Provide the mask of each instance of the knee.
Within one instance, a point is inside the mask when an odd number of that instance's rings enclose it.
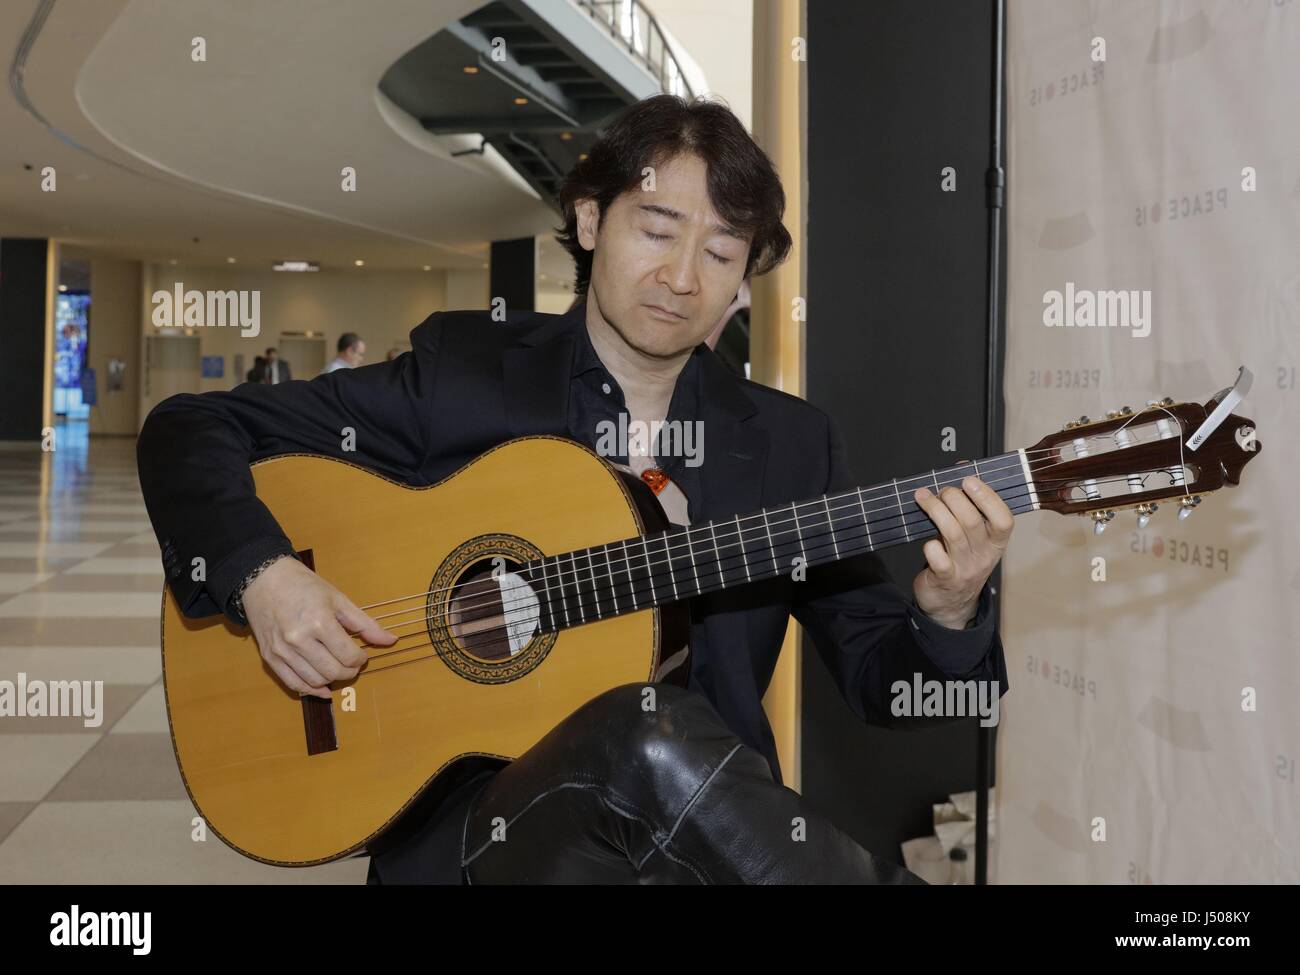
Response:
[[[611,770],[615,777],[660,778],[664,770],[697,771],[715,766],[740,743],[704,695],[669,684],[638,683],[619,686],[596,697],[580,710],[588,732],[599,737],[607,747]]]
[[[590,730],[610,737],[650,742],[678,737],[688,730],[715,726],[726,732],[724,724],[708,700],[701,694],[669,684],[647,682],[622,685],[611,689],[592,699],[575,714]]]

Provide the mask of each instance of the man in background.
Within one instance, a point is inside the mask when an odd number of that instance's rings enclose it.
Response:
[[[355,333],[349,332],[343,334],[338,341],[336,358],[323,369],[321,375],[331,373],[339,369],[359,367],[364,362],[365,352],[365,342]]]
[[[267,349],[261,361],[260,371],[254,381],[269,384],[277,384],[290,381],[292,377],[288,362],[278,359],[278,350],[273,347]],[[259,367],[255,363],[255,371]]]

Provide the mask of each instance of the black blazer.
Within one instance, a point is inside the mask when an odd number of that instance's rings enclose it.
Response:
[[[157,405],[148,416],[138,442],[138,469],[148,512],[160,543],[168,584],[186,616],[228,613],[227,600],[243,577],[268,555],[293,549],[254,491],[249,462],[285,452],[313,452],[343,458],[415,486],[439,481],[485,450],[515,436],[538,434],[565,436],[575,329],[586,327],[582,303],[564,316],[520,312],[501,324],[482,311],[434,313],[410,333],[412,351],[387,362],[272,386],[245,385],[229,391],[176,395]],[[998,681],[1006,692],[1006,667],[988,587],[981,596],[978,614],[966,631],[949,630],[926,616],[888,577],[878,557],[870,554],[807,570],[806,582],[776,579],[698,596],[690,602],[691,688],[704,692],[740,739],[765,754],[778,782],[781,778],[775,744],[761,701],[771,678],[791,614],[805,626],[853,712],[866,721],[887,726],[941,721],[892,716],[890,688],[896,680],[963,678]],[[827,414],[803,400],[738,377],[707,349],[701,359],[700,414],[710,444],[700,471],[703,519],[716,519],[855,487],[843,442]],[[192,581],[189,566],[196,555],[206,559],[206,582]],[[355,428],[355,452],[341,452],[342,428]]]

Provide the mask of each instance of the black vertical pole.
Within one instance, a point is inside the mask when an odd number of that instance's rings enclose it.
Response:
[[[986,403],[985,426],[985,457],[1002,452],[1002,416],[1000,334],[1001,221],[1005,200],[1006,177],[1003,162],[1002,126],[1003,122],[1005,32],[1005,0],[993,0],[990,163],[986,175],[986,205],[988,210]],[[988,815],[989,791],[995,763],[996,729],[980,723],[977,736],[975,885],[987,885],[988,865]],[[989,585],[1000,587],[1000,572],[996,572]]]

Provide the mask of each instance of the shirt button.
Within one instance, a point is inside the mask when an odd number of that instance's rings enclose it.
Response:
[[[602,383],[602,389],[603,393],[607,394],[611,394],[611,386],[607,383]]]

